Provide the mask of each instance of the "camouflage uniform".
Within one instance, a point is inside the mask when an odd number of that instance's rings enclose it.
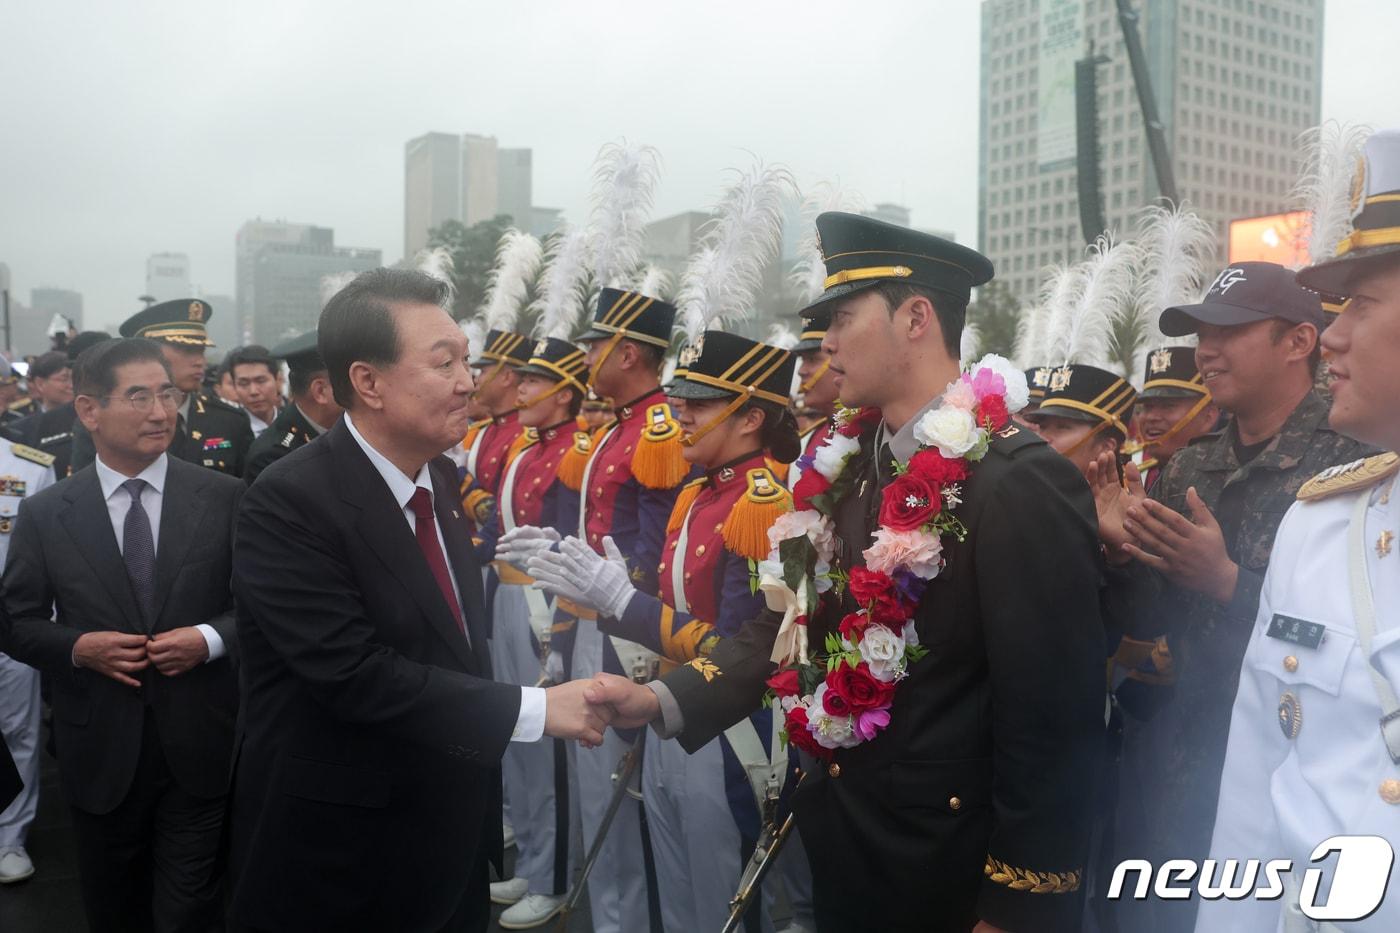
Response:
[[[1233,420],[1223,429],[1199,438],[1172,457],[1150,497],[1189,517],[1186,494],[1193,486],[1220,523],[1230,557],[1240,566],[1234,596],[1228,605],[1174,585],[1139,564],[1119,578],[1128,589],[1116,606],[1130,606],[1131,619],[1121,620],[1130,637],[1148,640],[1165,635],[1170,665],[1161,681],[1130,679],[1118,688],[1118,701],[1126,709],[1116,858],[1146,858],[1157,864],[1169,858],[1204,858],[1207,854],[1239,670],[1256,615],[1263,578],[1278,527],[1302,484],[1328,466],[1350,462],[1373,451],[1328,429],[1329,401],[1311,391],[1290,415],[1279,434],[1253,460],[1241,467],[1235,452],[1236,429]],[[1196,902],[1153,900],[1121,903],[1125,911],[1151,911],[1156,922],[1140,916],[1120,928],[1138,930],[1190,930]]]

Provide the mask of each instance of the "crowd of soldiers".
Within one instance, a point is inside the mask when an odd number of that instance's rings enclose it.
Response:
[[[758,166],[729,190],[671,302],[638,262],[639,204],[650,204],[650,152],[617,146],[602,155],[593,225],[563,232],[547,251],[519,232],[503,239],[482,322],[471,322],[474,422],[450,458],[484,580],[492,676],[525,687],[591,678],[618,717],[596,748],[551,739],[510,744],[500,764],[513,873],[490,884],[504,929],[538,928],[575,909],[585,888],[593,930],[857,929],[1172,931],[1332,930],[1292,879],[1281,899],[1108,896],[1120,863],[1286,858],[1304,867],[1318,842],[1340,834],[1393,835],[1400,790],[1400,716],[1390,491],[1400,466],[1394,359],[1400,325],[1400,131],[1368,137],[1342,205],[1312,204],[1315,228],[1329,209],[1349,221],[1301,272],[1261,261],[1213,268],[1209,230],[1181,206],[1151,209],[1133,238],[1095,243],[1081,264],[1051,271],[1040,303],[1024,315],[1017,365],[990,356],[975,368],[962,332],[970,291],[992,279],[991,263],[969,248],[849,212],[822,210],[804,247],[809,289],[799,331],[756,340],[733,332],[756,300],[760,271],[778,252],[784,173]],[[854,739],[793,735],[792,703],[762,701],[795,621],[810,646],[859,646],[850,621],[879,607],[856,599],[874,537],[895,528],[880,494],[934,449],[943,463],[980,458],[941,494],[957,513],[909,610],[908,645],[921,647],[885,709],[889,732]],[[240,347],[206,380],[208,304],[192,300],[155,304],[122,323],[121,335],[155,341],[170,372],[179,419],[169,455],[253,483],[264,469],[324,435],[343,415],[314,330],[272,348]],[[12,403],[0,429],[0,547],[8,547],[19,503],[95,458],[67,373],[104,335],[84,334],[29,364],[30,399]],[[23,835],[35,812],[41,686],[19,641],[0,662],[0,722],[26,788],[0,819],[0,883],[33,874]],[[786,574],[785,523],[792,511],[826,517],[822,595],[786,614],[764,568]],[[977,395],[981,451],[928,439],[941,404],[977,388],[1004,402],[1004,418]],[[1389,902],[1347,929],[1394,930],[1400,908]],[[831,455],[846,442],[850,478],[836,486]],[[207,632],[210,661],[224,648]]]

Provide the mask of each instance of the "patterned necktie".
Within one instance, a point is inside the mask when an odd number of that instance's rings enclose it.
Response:
[[[430,568],[442,594],[460,629],[466,634],[463,614],[454,591],[447,563],[438,539],[431,495],[427,489],[418,486],[410,499],[409,504],[415,515],[415,534],[420,549]]]
[[[150,519],[141,502],[141,495],[147,484],[143,479],[129,479],[121,485],[130,497],[131,503],[124,521],[123,534],[123,557],[133,593],[148,627],[154,624],[155,600],[155,549]]]

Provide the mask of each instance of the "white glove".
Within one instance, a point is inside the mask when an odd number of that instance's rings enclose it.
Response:
[[[494,557],[525,573],[526,566],[530,558],[543,551],[548,551],[561,537],[553,527],[517,526],[498,538]]]
[[[600,556],[584,543],[573,537],[564,538],[557,552],[548,550],[538,553],[529,560],[525,571],[536,580],[535,586],[564,598],[592,608],[604,615],[619,619],[635,591],[624,558],[610,536],[605,536],[603,542],[606,557]]]
[[[544,674],[550,681],[556,684],[561,684],[565,682],[564,665],[562,654],[558,651],[551,650],[548,654],[544,668]]]

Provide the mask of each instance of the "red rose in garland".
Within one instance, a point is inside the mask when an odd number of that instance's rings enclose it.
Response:
[[[826,681],[827,689],[822,703],[831,715],[856,715],[867,710],[878,709],[889,706],[893,699],[895,684],[882,682],[873,677],[864,662],[853,668],[843,660],[828,676]],[[833,709],[834,705],[845,709]]]
[[[932,521],[942,509],[941,490],[937,483],[929,481],[919,474],[911,471],[899,476],[883,490],[879,519],[880,524],[895,531],[910,531],[915,530]]]
[[[790,668],[778,672],[768,679],[766,683],[778,698],[796,696],[800,693],[800,685],[797,669]]]
[[[1007,407],[1002,397],[994,395],[985,397],[978,403],[977,409],[978,413],[977,422],[990,430],[995,431],[1003,427],[1010,417]]]
[[[807,709],[801,706],[796,706],[786,714],[785,726],[790,744],[807,753],[821,760],[829,760],[833,755],[833,750],[820,745],[810,730]]]
[[[848,583],[851,594],[858,604],[869,609],[869,621],[886,625],[895,631],[901,631],[904,622],[913,614],[915,606],[904,599],[893,580],[886,574],[858,567],[849,572]]]
[[[829,491],[831,484],[817,469],[809,469],[804,471],[792,491],[795,509],[800,511],[810,508],[810,499]]]
[[[966,461],[961,459],[949,459],[942,456],[936,449],[929,448],[917,452],[910,460],[907,475],[912,474],[920,476],[927,482],[936,484],[940,487],[965,480],[971,474]]]
[[[870,616],[864,613],[850,613],[843,617],[839,625],[839,634],[852,644],[858,644],[865,629],[870,623]]]

